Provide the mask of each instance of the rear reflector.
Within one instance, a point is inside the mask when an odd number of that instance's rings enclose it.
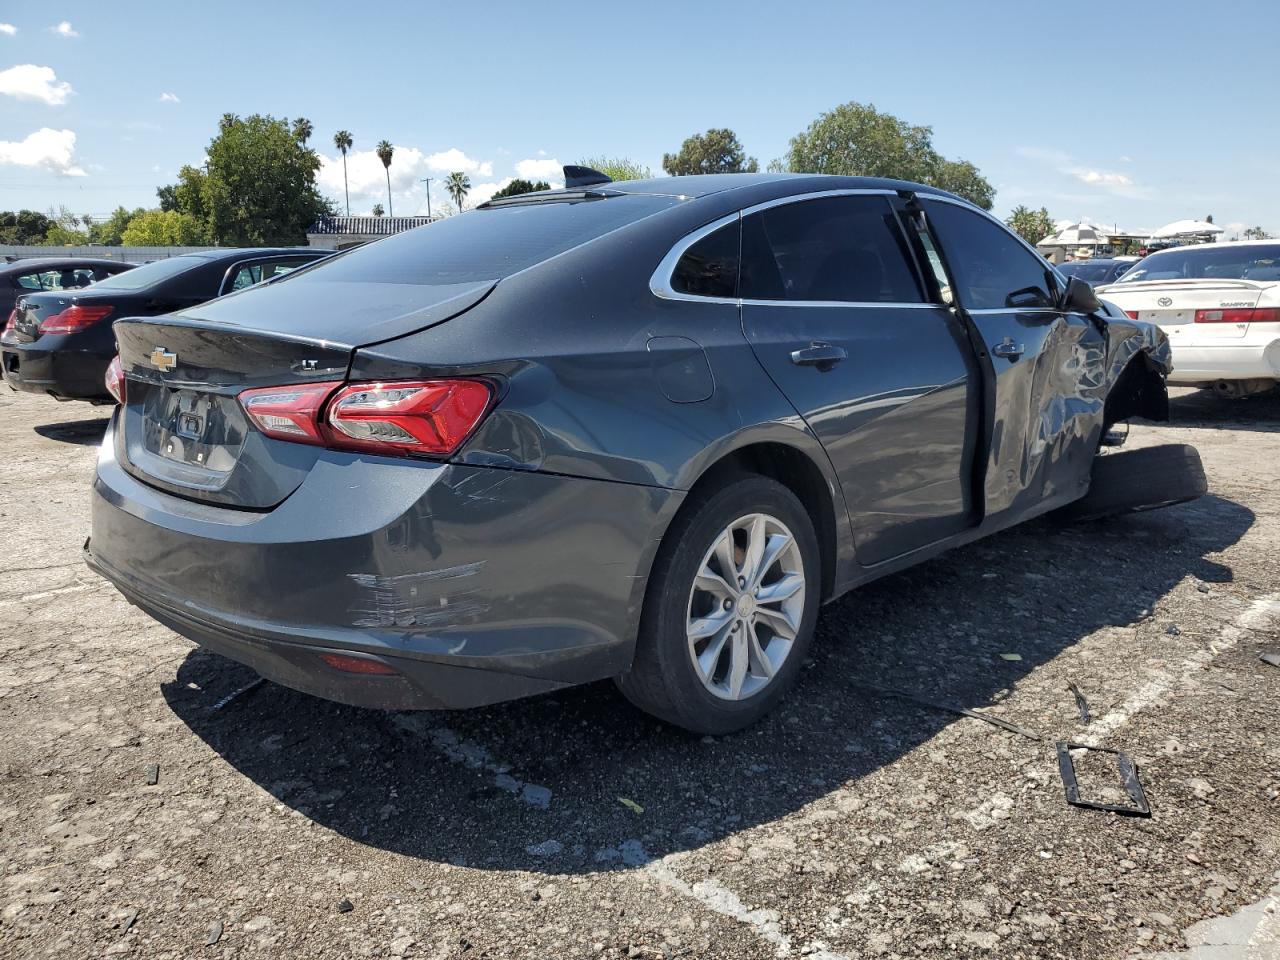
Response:
[[[45,334],[65,334],[76,333],[97,323],[112,313],[114,308],[110,306],[89,306],[73,305],[58,313],[47,317],[40,325],[40,333]]]
[[[1222,308],[1224,309],[1196,310],[1194,318],[1194,323],[1239,323],[1280,322],[1280,308]]]
[[[320,659],[333,668],[348,673],[366,675],[391,675],[397,673],[392,667],[374,660],[340,654],[321,654]]]
[[[7,333],[15,327],[17,320],[17,310],[15,307],[9,315],[2,332]]]
[[[478,425],[488,409],[493,392],[487,383],[477,380],[455,379],[407,382],[397,381],[346,384],[333,381],[320,383],[252,389],[240,393],[239,402],[259,430],[276,439],[326,446],[334,449],[372,452],[388,456],[413,455],[437,457],[451,455]]]
[[[104,378],[106,388],[117,404],[123,404],[125,399],[125,379],[121,359],[117,354],[109,364]]]
[[[1135,310],[1126,310],[1125,313],[1130,319],[1137,320],[1139,319],[1139,311]]]

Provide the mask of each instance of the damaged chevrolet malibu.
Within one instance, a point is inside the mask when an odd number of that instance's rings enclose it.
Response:
[[[478,209],[350,251],[273,283],[165,316],[119,320],[111,388],[120,399],[98,459],[87,561],[139,607],[187,638],[294,689],[354,705],[387,709],[462,709],[608,678],[639,708],[693,732],[723,734],[758,720],[788,691],[805,659],[820,605],[866,582],[1055,509],[1116,507],[1138,487],[1151,507],[1203,491],[1193,448],[1111,452],[1118,421],[1167,416],[1168,343],[1158,329],[1098,301],[1086,284],[1067,280],[993,217],[946,192],[898,181],[803,175],[730,175],[615,183],[587,168],[567,168],[566,188],[485,203]]]

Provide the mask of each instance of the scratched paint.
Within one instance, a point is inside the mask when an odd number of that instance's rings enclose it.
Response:
[[[480,572],[486,561],[470,563],[396,576],[384,576],[368,573],[349,573],[348,578],[360,588],[357,598],[349,609],[355,626],[369,628],[432,626],[465,619],[487,611],[488,604],[479,599],[479,591],[466,589],[466,580]]]

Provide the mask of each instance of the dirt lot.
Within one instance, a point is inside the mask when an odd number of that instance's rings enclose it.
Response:
[[[1273,956],[1280,865],[1280,671],[1257,656],[1280,645],[1280,396],[1237,404],[1176,390],[1173,424],[1135,426],[1130,444],[1188,441],[1203,451],[1212,493],[1194,504],[1064,530],[1042,522],[974,545],[856,592],[824,610],[810,667],[782,712],[742,736],[694,739],[637,715],[607,685],[460,714],[382,714],[339,707],[267,684],[220,708],[219,701],[254,679],[248,670],[197,650],[135,610],[81,564],[89,483],[103,423],[89,407],[0,394],[0,776],[0,957],[38,957],[763,957],[964,956],[1106,958],[1181,949],[1193,923],[1255,904],[1230,934],[1195,928],[1207,956]],[[1067,806],[1052,745],[871,692],[868,686],[906,690],[936,701],[979,708],[1047,735],[1117,746],[1136,758],[1154,813],[1146,820]],[[1122,799],[1114,769],[1091,760],[1080,768],[1084,786]],[[1081,727],[1069,682],[1087,697],[1095,720]]]

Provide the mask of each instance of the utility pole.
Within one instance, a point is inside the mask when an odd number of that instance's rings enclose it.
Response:
[[[432,216],[431,209],[430,186],[431,178],[424,178],[419,181],[427,184],[427,196],[428,214],[429,220]]]

